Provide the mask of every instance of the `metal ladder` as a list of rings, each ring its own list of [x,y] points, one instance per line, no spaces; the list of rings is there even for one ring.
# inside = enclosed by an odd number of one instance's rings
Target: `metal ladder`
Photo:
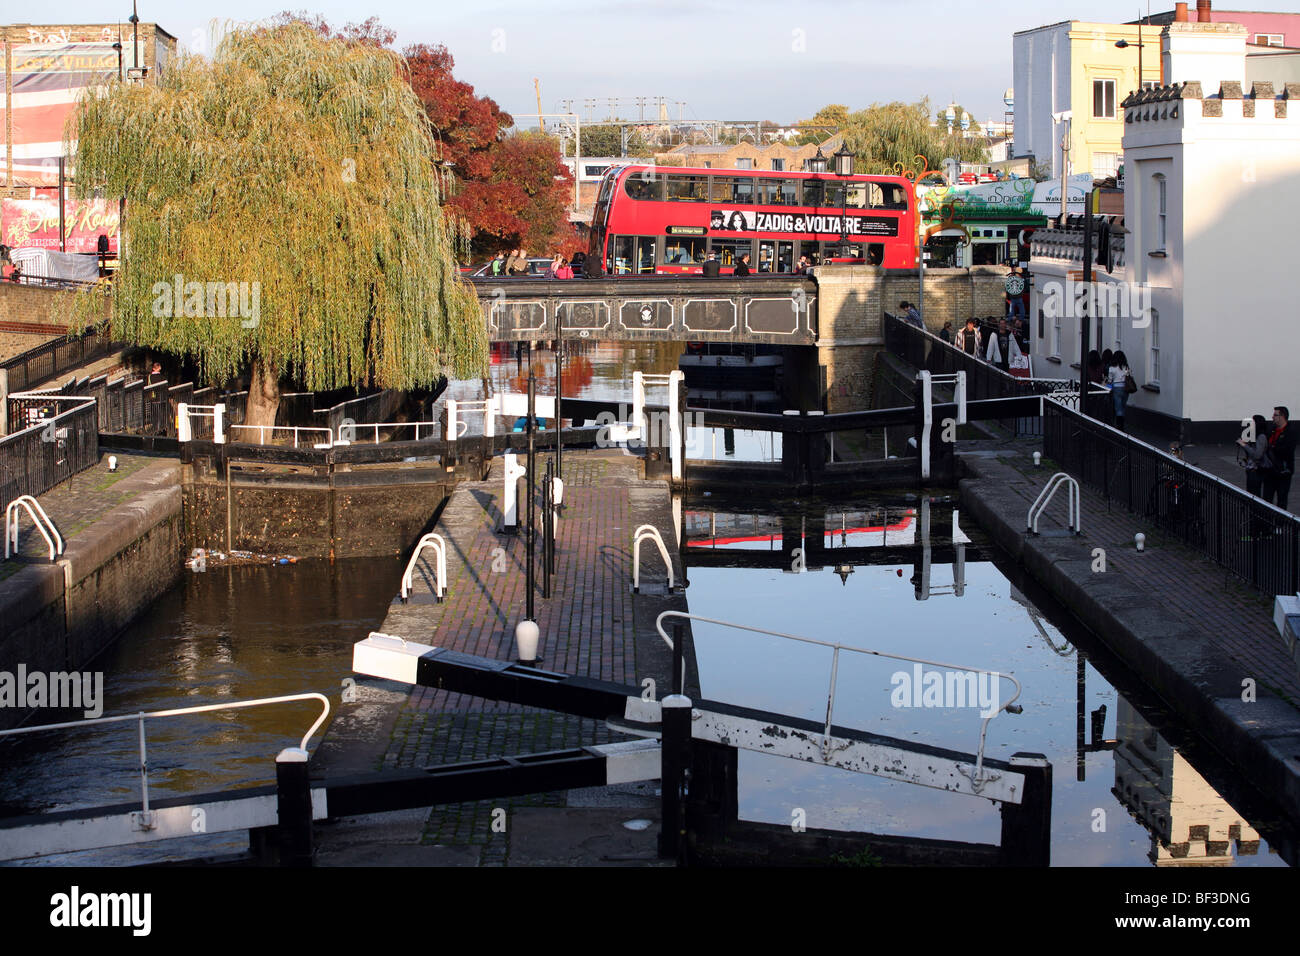
[[[63,554],[65,547],[64,541],[54,524],[38,501],[32,495],[21,495],[10,503],[6,509],[5,522],[5,560],[18,553],[18,530],[20,514],[19,508],[26,510],[35,526],[45,540],[50,550],[49,558],[52,562],[57,555]]]
[[[1063,485],[1067,486],[1068,514],[1068,526],[1076,535],[1081,534],[1080,488],[1078,482],[1065,472],[1059,472],[1053,475],[1030,507],[1027,514],[1027,531],[1036,535],[1038,534],[1038,520],[1056,492]]]

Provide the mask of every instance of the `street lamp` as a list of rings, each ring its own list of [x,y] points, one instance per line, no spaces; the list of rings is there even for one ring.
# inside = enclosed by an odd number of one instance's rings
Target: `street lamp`
[[[818,173],[824,174],[827,170],[828,166],[828,159],[822,152],[819,145],[815,156],[806,161],[807,172]]]
[[[842,204],[842,213],[840,221],[840,255],[844,258],[849,258],[849,243],[847,221],[847,197],[848,185],[847,178],[853,175],[854,154],[842,143],[840,148],[833,154],[835,175],[843,179],[841,188]]]
[[[1125,39],[1121,39],[1115,43],[1115,48],[1124,49],[1135,46],[1138,50],[1138,78],[1137,89],[1139,93],[1143,88],[1143,67],[1142,62],[1143,58],[1142,49],[1146,44],[1141,41],[1141,24],[1139,21],[1139,40],[1135,43],[1131,43]]]

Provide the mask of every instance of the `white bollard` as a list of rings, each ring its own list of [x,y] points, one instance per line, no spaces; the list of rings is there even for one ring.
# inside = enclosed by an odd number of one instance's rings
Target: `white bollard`
[[[1036,467],[1041,467],[1041,452],[1035,451],[1033,454],[1033,460]]]
[[[114,455],[110,455],[108,459],[109,467],[109,472],[115,472],[117,469],[117,457]]]
[[[538,625],[534,622],[529,620],[523,620],[516,625],[515,634],[515,640],[519,662],[523,664],[532,664],[537,662],[537,653],[540,633]]]
[[[183,402],[177,404],[177,435],[179,443],[185,443],[192,440],[192,433],[188,410],[188,404]]]
[[[504,457],[503,531],[512,532],[518,529],[518,502],[517,485],[518,479],[524,476],[527,470],[525,466],[518,463],[518,456],[514,453],[507,453]]]
[[[1142,532],[1135,535],[1135,544],[1137,552],[1144,552],[1145,536]]]

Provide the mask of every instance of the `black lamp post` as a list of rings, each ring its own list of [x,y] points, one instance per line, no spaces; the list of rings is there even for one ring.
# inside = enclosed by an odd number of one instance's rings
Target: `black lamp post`
[[[1138,76],[1137,91],[1141,92],[1143,88],[1143,58],[1142,49],[1146,44],[1141,41],[1141,25],[1139,22],[1139,41],[1135,43],[1131,43],[1123,38],[1114,44],[1118,49],[1126,49],[1130,47],[1136,47],[1138,50]]]
[[[840,256],[848,259],[850,246],[848,237],[847,216],[847,193],[848,185],[847,178],[853,175],[853,168],[854,154],[848,149],[846,144],[842,144],[840,148],[833,154],[835,175],[842,180],[841,194],[842,198],[842,211],[840,223]]]

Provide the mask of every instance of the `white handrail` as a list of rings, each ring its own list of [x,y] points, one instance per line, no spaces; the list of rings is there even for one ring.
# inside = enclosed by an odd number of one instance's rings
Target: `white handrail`
[[[18,509],[20,505],[27,511],[34,525],[45,540],[50,549],[49,557],[52,562],[56,555],[61,555],[65,549],[65,542],[54,524],[38,501],[32,495],[22,495],[10,502],[6,509],[5,524],[5,559],[8,560],[12,554],[16,555],[18,550],[19,513]]]
[[[406,568],[401,582],[400,597],[403,602],[407,600],[413,585],[413,573],[417,562],[425,547],[433,548],[435,555],[435,572],[434,591],[436,600],[441,601],[445,593],[447,575],[446,564],[446,544],[444,539],[436,533],[427,533],[419,540]]]
[[[1010,680],[1016,688],[1013,696],[982,721],[976,767],[971,779],[973,789],[977,794],[984,786],[982,764],[988,723],[1003,710],[1013,713],[1020,713],[1022,708],[1014,704],[1022,692],[1022,685],[1013,675],[986,669],[924,659],[836,643],[715,619],[680,611],[669,610],[660,613],[656,620],[656,629],[669,648],[673,648],[672,641],[664,630],[664,618],[675,617],[763,634],[834,649],[823,741],[823,759],[828,758],[833,707],[836,690],[839,650],[846,650],[870,656],[876,656],[962,671],[989,674],[997,678]],[[681,676],[684,687],[685,674]],[[683,669],[686,662],[683,655]]]
[[[299,433],[323,433],[327,440],[323,443],[317,443],[313,447],[319,448],[332,446],[334,437],[331,429],[326,427],[290,426],[242,425],[232,425],[230,429],[232,433],[240,429],[259,430],[259,441],[269,428],[273,438],[275,430],[286,431],[291,431],[293,435],[293,447],[297,448],[299,444]]]
[[[673,567],[666,547],[657,528],[650,524],[643,524],[637,528],[634,534],[633,551],[633,593],[639,593],[640,563],[639,559],[642,541],[647,538],[653,539],[657,546],[667,568],[668,582],[668,590],[673,590],[675,581]]]
[[[386,428],[396,429],[403,428],[414,428],[416,441],[420,441],[420,432],[422,427],[433,433],[435,438],[443,423],[436,421],[417,421],[411,422],[349,423],[338,426],[337,433],[334,440],[334,444],[351,444],[359,442],[356,436],[357,431],[361,429],[373,429],[373,438],[370,443],[379,443],[379,430]]]
[[[322,712],[303,736],[299,748],[307,751],[307,743],[328,717],[330,706],[328,698],[317,692],[306,693],[190,707],[112,716],[5,730],[0,730],[0,737],[131,721],[139,721],[140,762],[142,809],[139,824],[142,829],[152,829],[148,789],[149,779],[144,721],[148,718],[158,718],[246,708],[281,703],[315,699],[322,703]]]
[[[1081,534],[1081,520],[1080,491],[1078,482],[1066,472],[1057,472],[1050,479],[1029,508],[1027,515],[1027,530],[1038,535],[1037,525],[1039,519],[1056,492],[1064,484],[1067,488],[1067,501],[1068,527],[1076,534]]]

